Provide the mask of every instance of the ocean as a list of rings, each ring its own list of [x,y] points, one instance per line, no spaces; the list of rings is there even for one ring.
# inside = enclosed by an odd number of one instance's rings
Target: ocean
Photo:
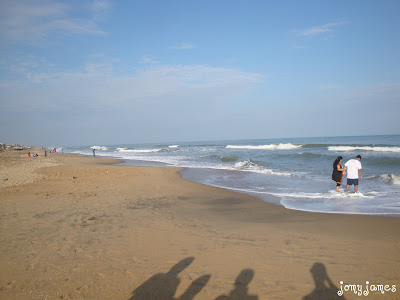
[[[109,145],[92,145],[73,147],[64,147],[64,153],[92,155],[92,150],[96,148],[96,156],[118,158],[125,161],[122,165],[149,166],[171,166],[184,168],[181,174],[185,179],[256,196],[265,201],[281,205],[289,209],[314,212],[356,214],[387,215],[400,215],[400,135],[368,136],[270,139],[168,143]],[[359,154],[362,156],[363,177],[357,194],[351,186],[349,194],[345,194],[346,177],[338,194],[335,190],[336,185],[331,179],[333,161],[339,156],[343,156],[343,163]]]

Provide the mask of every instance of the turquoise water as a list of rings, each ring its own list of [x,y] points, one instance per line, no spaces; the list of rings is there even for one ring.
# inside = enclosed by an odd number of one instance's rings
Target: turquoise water
[[[258,196],[262,200],[282,205],[290,209],[318,212],[361,214],[400,214],[400,135],[382,136],[336,137],[219,141],[149,144],[97,145],[64,148],[65,153],[92,155],[92,149],[96,148],[96,155],[124,159],[128,165],[152,165],[186,167],[181,176],[190,180],[210,185],[229,189]],[[344,185],[339,193],[335,192],[335,184],[331,181],[332,163],[338,155],[343,156],[343,163],[359,154],[362,155],[363,177],[359,187],[359,193],[344,193]]]

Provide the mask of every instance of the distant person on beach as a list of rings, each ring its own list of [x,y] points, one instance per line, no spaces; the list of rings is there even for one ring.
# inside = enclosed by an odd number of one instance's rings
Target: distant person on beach
[[[95,149],[93,149],[93,157],[95,157]]]
[[[358,190],[359,179],[362,180],[362,166],[360,160],[361,162],[361,155],[357,155],[355,159],[352,159],[346,162],[345,167],[347,167],[347,181],[346,192],[348,192],[350,185],[354,185],[354,190],[357,194]]]
[[[339,192],[339,189],[342,182],[342,179],[346,172],[347,167],[345,167],[343,168],[341,164],[343,158],[340,156],[338,156],[334,162],[333,165],[332,179],[335,183],[336,181],[336,192]]]

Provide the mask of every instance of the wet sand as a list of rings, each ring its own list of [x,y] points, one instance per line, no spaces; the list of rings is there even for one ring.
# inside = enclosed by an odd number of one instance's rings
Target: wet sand
[[[27,158],[25,151],[1,151],[0,156],[0,271],[0,299],[275,299],[360,299],[352,291],[345,291],[341,298],[336,293],[342,280],[345,284],[371,284],[396,285],[396,291],[372,292],[365,299],[400,299],[400,218],[311,213],[287,210],[283,207],[263,202],[253,197],[184,180],[179,174],[180,168],[160,167],[134,167],[114,165],[118,160],[51,153],[47,158]]]

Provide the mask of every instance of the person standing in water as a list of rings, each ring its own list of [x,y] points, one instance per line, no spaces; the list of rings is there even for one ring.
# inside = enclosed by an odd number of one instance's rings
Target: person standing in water
[[[350,185],[354,185],[354,190],[357,194],[358,190],[359,179],[362,180],[362,166],[360,160],[361,162],[361,155],[357,155],[355,159],[352,159],[346,162],[345,166],[347,167],[347,181],[346,192],[348,192]]]
[[[345,167],[343,168],[341,164],[343,158],[340,156],[338,156],[334,162],[333,165],[332,179],[335,183],[336,181],[336,192],[339,192],[339,189],[342,182],[342,179],[346,172],[347,167]]]

